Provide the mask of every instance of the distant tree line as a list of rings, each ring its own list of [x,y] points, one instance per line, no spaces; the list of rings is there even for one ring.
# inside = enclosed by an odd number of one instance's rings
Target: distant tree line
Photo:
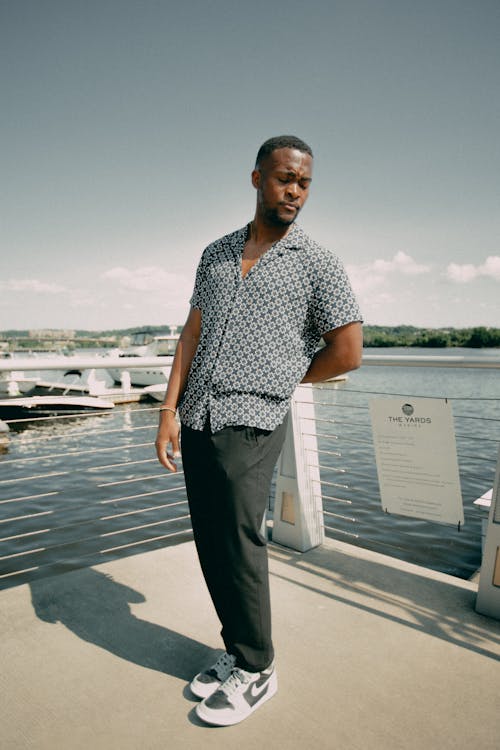
[[[481,326],[470,328],[420,328],[406,325],[394,326],[386,326],[364,325],[364,345],[368,347],[418,347],[441,348],[446,347],[491,348],[500,347],[500,328],[494,328]],[[77,347],[111,346],[116,345],[111,339],[126,336],[138,331],[149,331],[157,333],[169,331],[172,327],[180,332],[183,326],[164,326],[145,326],[123,329],[110,329],[98,331],[80,330],[75,330],[75,339],[67,344],[70,348]],[[29,337],[29,332],[25,330],[5,330],[0,333],[0,338],[9,341],[15,340],[18,346],[23,348],[35,347],[38,341]]]
[[[478,348],[489,348],[500,347],[500,328],[491,328],[482,326],[462,329],[448,328],[439,329],[429,328],[420,328],[409,326],[377,326],[365,325],[364,330],[364,345],[368,347],[425,347],[434,348],[455,347]]]

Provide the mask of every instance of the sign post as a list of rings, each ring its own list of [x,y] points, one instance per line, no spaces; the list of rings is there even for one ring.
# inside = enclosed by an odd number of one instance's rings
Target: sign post
[[[478,594],[476,602],[476,611],[481,614],[500,619],[500,449],[499,451],[495,482],[493,489],[483,557],[480,574]]]

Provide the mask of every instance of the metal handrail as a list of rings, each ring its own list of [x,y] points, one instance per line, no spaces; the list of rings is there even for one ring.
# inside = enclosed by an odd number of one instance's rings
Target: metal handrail
[[[135,424],[122,428],[110,427],[108,419],[116,410],[105,413],[106,421],[100,419],[93,424],[93,429],[71,430],[64,434],[66,451],[57,450],[52,442],[51,452],[43,453],[46,441],[63,438],[62,434],[26,438],[25,445],[32,445],[47,462],[54,461],[53,468],[66,468],[62,463],[67,455],[69,460],[76,456],[92,460],[93,455],[126,449],[131,453],[126,461],[98,466],[81,466],[82,479],[92,477],[99,472],[115,472],[131,466],[128,478],[112,481],[95,480],[96,499],[84,505],[88,512],[79,518],[74,513],[72,497],[62,485],[58,487],[58,477],[65,483],[72,471],[40,471],[30,474],[29,465],[38,458],[32,454],[3,459],[3,466],[19,463],[20,471],[17,478],[0,479],[0,486],[12,488],[37,477],[46,484],[37,492],[0,500],[0,507],[13,509],[12,516],[4,520],[1,542],[17,537],[21,543],[18,550],[0,557],[7,566],[7,577],[22,580],[23,571],[28,575],[37,575],[37,567],[27,561],[38,556],[45,559],[41,566],[51,567],[44,557],[48,549],[39,545],[31,553],[27,546],[29,539],[52,537],[53,550],[69,550],[74,541],[65,541],[67,531],[82,529],[82,542],[89,543],[92,550],[98,539],[125,534],[128,539],[123,544],[82,553],[82,557],[91,565],[97,554],[128,554],[128,550],[148,549],[148,543],[163,543],[171,538],[183,538],[190,533],[189,516],[185,513],[186,501],[181,465],[176,475],[158,474],[148,468],[154,464],[153,443],[141,435],[143,442],[109,446],[94,444],[92,448],[72,450],[69,441],[112,433],[129,433],[135,430],[156,430],[156,407],[152,405],[144,408],[134,407],[132,414],[154,417],[149,425]],[[359,544],[367,542],[383,549],[404,549],[404,535],[401,545],[365,539],[366,525],[356,519],[356,500],[364,501],[368,494],[366,481],[369,475],[347,468],[345,455],[353,446],[365,450],[371,442],[362,431],[364,425],[361,421],[367,413],[367,407],[345,402],[344,393],[353,402],[352,394],[393,396],[406,394],[373,394],[367,391],[352,391],[348,383],[340,385],[328,383],[316,386],[321,416],[304,418],[304,433],[325,441],[335,441],[335,451],[321,448],[307,459],[321,471],[321,491],[325,504],[325,528],[329,533],[353,540]],[[75,369],[89,369],[165,367],[165,357],[52,357],[12,358],[0,361],[0,372],[15,370],[35,371]],[[419,355],[408,356],[364,354],[363,365],[417,366],[500,369],[500,357],[478,357]],[[152,514],[175,506],[184,511],[179,516],[140,524],[141,513]],[[148,530],[163,525],[178,524],[181,529],[152,537]],[[456,415],[460,419],[481,419],[489,424],[499,421],[494,418]],[[122,529],[119,522],[125,518],[137,519],[138,524]],[[342,419],[329,418],[328,406],[342,411]],[[326,401],[326,392],[335,388],[337,404]],[[347,424],[361,433],[356,436],[341,434]],[[125,485],[138,492],[128,495],[120,493],[119,487]],[[335,511],[339,505],[349,505],[349,516]],[[456,434],[459,439],[474,439],[464,429]],[[476,438],[486,444],[496,442],[491,436]],[[111,512],[114,504],[120,508],[130,507],[126,512]],[[325,466],[329,458],[338,459],[337,465]],[[479,475],[481,470],[473,466],[470,477]],[[51,526],[51,520],[61,525],[52,527],[47,534],[42,530]],[[349,420],[346,413],[349,408],[357,419]],[[159,505],[151,505],[153,496],[158,497]],[[139,465],[144,466],[144,475],[138,476]],[[162,502],[162,496],[172,497],[172,502]],[[34,511],[30,514],[25,513],[25,504]],[[340,473],[343,483],[333,481]],[[329,434],[331,424],[338,434]],[[106,515],[98,512],[100,508],[107,509]],[[455,399],[451,395],[450,400],[474,400],[467,398]],[[78,419],[83,420],[87,415],[79,415]],[[170,477],[166,483],[160,477]]]
[[[24,357],[16,356],[0,360],[0,371],[23,370],[28,371],[74,369],[97,369],[118,368],[126,370],[128,368],[165,367],[165,357],[136,357],[109,355],[100,356],[78,355],[56,355],[52,357]],[[453,355],[395,355],[363,353],[362,365],[375,366],[438,367],[500,369],[500,355],[480,357]]]

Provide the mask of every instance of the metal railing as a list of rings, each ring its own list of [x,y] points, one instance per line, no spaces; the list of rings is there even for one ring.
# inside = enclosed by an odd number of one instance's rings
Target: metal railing
[[[0,456],[0,587],[150,549],[189,538],[191,533],[182,470],[171,475],[157,464],[153,446],[157,421],[154,402],[121,405],[105,413],[11,422],[11,437],[7,452]],[[346,383],[318,385],[314,390],[314,417],[304,423],[305,432],[315,436],[318,450],[309,454],[308,461],[318,469],[326,535],[465,577],[477,568],[480,556],[481,517],[472,502],[492,485],[500,430],[500,398],[488,395],[445,394],[453,401],[466,523],[462,531],[415,520],[387,517],[381,510],[367,403],[371,397],[397,395],[392,391],[371,387],[358,388],[355,374]],[[69,357],[64,364],[73,369],[118,367],[164,367],[163,358],[110,358]],[[412,362],[405,358],[368,355],[363,362],[368,366],[403,367],[432,367],[435,374],[443,366],[442,357],[424,357]],[[60,359],[36,358],[27,366],[26,360],[0,360],[0,369],[62,370]],[[446,358],[445,368],[500,369],[500,358]],[[429,386],[411,394],[405,391],[398,395],[429,396]],[[433,540],[432,560],[429,560],[429,539]],[[443,395],[436,386],[436,397]]]
[[[319,467],[325,531],[327,536],[348,542],[463,577],[470,577],[480,566],[483,515],[473,502],[493,486],[500,437],[500,380],[496,371],[500,369],[500,357],[411,356],[379,355],[373,354],[364,356],[363,365],[387,368],[376,378],[358,378],[355,373],[346,383],[318,385],[315,389],[315,423],[311,430],[316,436],[318,444],[317,456],[310,457]],[[446,398],[452,404],[465,522],[462,529],[417,519],[383,514],[378,483],[369,409],[371,398],[408,397]],[[391,372],[394,367],[406,369],[407,378],[400,369],[397,379],[401,388],[394,389],[379,376],[384,372]],[[467,383],[476,385],[467,393]]]

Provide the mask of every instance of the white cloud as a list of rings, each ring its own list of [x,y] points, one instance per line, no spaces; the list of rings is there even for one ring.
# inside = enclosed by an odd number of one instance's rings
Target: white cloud
[[[131,269],[123,267],[115,267],[103,273],[102,278],[116,283],[126,289],[140,291],[176,291],[186,286],[186,279],[182,276],[170,273],[157,266],[143,266],[135,269]]]
[[[471,264],[464,264],[460,265],[455,263],[450,263],[447,267],[446,272],[446,276],[451,280],[457,283],[466,283],[477,277],[479,268]]]
[[[6,291],[19,292],[29,292],[45,294],[59,294],[68,290],[65,287],[59,284],[43,282],[37,279],[11,279],[1,285]]]
[[[426,273],[430,270],[430,266],[419,264],[410,256],[402,251],[398,251],[391,260],[376,259],[371,265],[371,270],[384,274],[391,273],[400,273],[406,275],[417,275]]]
[[[464,284],[469,282],[479,277],[488,277],[500,282],[500,256],[488,256],[484,263],[479,265],[467,264],[461,264],[451,263],[447,266],[445,274],[451,281]]]
[[[489,256],[486,260],[484,264],[480,267],[482,275],[490,277],[495,280],[500,281],[500,256]]]
[[[347,264],[346,269],[354,289],[356,293],[363,294],[383,285],[387,280],[395,275],[412,276],[421,275],[427,273],[431,270],[430,266],[417,263],[412,257],[401,251],[398,251],[391,260],[377,259],[370,263],[357,265]]]

